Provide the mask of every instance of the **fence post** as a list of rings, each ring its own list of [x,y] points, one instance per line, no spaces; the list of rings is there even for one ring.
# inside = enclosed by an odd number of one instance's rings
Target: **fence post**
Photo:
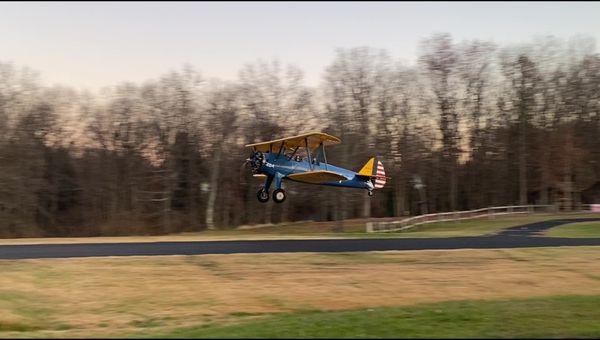
[[[373,222],[367,222],[366,227],[366,232],[368,233],[372,233],[373,231]]]

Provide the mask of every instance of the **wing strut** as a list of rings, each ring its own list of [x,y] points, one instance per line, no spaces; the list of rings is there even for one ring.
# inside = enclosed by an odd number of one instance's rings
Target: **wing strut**
[[[320,145],[323,153],[323,155],[325,166],[325,170],[329,170],[327,168],[327,160],[325,150],[325,146],[322,141]]]
[[[279,158],[281,154],[283,149],[284,149],[285,141],[283,141],[280,148],[279,147],[279,151],[276,157],[277,160]]]
[[[313,170],[313,168],[311,156],[310,149],[308,145],[308,138],[305,138],[305,140],[307,152],[308,157],[309,165],[310,170]]]

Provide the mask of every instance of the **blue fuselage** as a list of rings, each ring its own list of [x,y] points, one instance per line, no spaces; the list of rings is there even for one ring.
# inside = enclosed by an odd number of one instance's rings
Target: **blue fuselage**
[[[280,188],[282,179],[294,180],[286,177],[291,174],[300,173],[311,171],[324,170],[336,173],[347,178],[346,180],[318,183],[322,185],[356,188],[362,189],[373,190],[373,185],[371,181],[368,177],[360,176],[355,172],[311,159],[314,164],[310,164],[307,158],[300,160],[290,159],[283,154],[279,155],[266,152],[265,157],[266,163],[261,166],[258,172],[268,176],[267,187],[274,180],[277,188]]]

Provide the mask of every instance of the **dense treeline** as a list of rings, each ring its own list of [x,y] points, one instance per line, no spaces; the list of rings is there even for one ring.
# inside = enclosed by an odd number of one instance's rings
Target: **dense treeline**
[[[177,232],[296,220],[336,220],[359,217],[398,216],[511,204],[558,204],[565,210],[596,199],[600,170],[600,58],[591,39],[579,38],[564,42],[548,36],[519,46],[500,46],[484,41],[455,42],[448,34],[435,34],[421,43],[418,64],[404,66],[383,51],[364,47],[339,50],[325,71],[320,87],[306,87],[301,70],[274,62],[259,62],[242,67],[237,81],[206,80],[190,66],[143,84],[124,83],[97,93],[42,86],[33,72],[0,62],[0,236],[73,236]],[[243,164],[249,153],[242,145],[310,131],[323,131],[342,138],[343,144],[328,149],[328,161],[357,171],[373,154],[381,157],[392,180],[371,199],[363,191],[286,183],[289,199],[282,204],[256,202],[255,192],[260,184]]]

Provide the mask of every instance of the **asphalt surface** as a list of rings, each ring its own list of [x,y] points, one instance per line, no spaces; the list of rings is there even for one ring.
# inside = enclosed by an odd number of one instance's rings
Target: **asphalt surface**
[[[368,251],[405,250],[457,249],[519,248],[528,247],[587,246],[600,246],[600,238],[559,238],[538,236],[539,233],[562,224],[586,221],[600,221],[600,218],[583,218],[579,219],[563,219],[540,222],[509,228],[495,235],[471,237],[431,238],[328,239],[220,241],[170,242],[122,243],[64,244],[0,245],[0,259],[23,259],[128,256],[177,255],[225,254],[246,253],[280,253],[303,252],[345,252]]]

